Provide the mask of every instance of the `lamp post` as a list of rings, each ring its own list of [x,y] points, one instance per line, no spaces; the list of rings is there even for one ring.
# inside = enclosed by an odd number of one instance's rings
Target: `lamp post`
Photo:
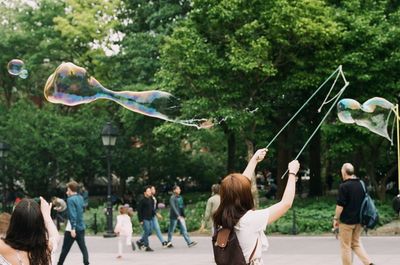
[[[10,149],[9,145],[3,142],[0,142],[0,155],[1,163],[1,168],[3,179],[3,201],[2,199],[3,212],[6,212],[6,202],[7,204],[6,198],[7,194],[6,193],[6,186],[7,182],[5,170],[5,160],[8,154],[9,149]]]
[[[116,235],[113,230],[113,219],[112,204],[111,197],[112,189],[111,166],[111,148],[115,145],[118,133],[118,129],[110,122],[107,122],[103,128],[101,133],[103,145],[107,148],[107,173],[108,177],[107,196],[107,230],[103,237],[115,237]]]

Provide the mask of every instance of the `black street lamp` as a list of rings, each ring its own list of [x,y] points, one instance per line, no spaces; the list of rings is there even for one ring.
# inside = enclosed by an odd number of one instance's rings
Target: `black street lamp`
[[[7,194],[6,193],[6,184],[7,182],[5,170],[5,160],[8,155],[8,152],[10,148],[9,145],[3,142],[0,142],[0,159],[2,164],[1,167],[2,174],[3,180],[3,198],[2,202],[3,206],[3,212],[6,212],[7,208],[6,207],[6,202],[7,204],[6,198]]]
[[[115,145],[118,133],[118,129],[110,122],[107,122],[103,128],[101,133],[103,145],[107,148],[107,173],[108,177],[107,196],[107,230],[103,237],[115,237],[116,235],[113,230],[113,221],[112,202],[111,197],[112,189],[111,166],[111,148]]]

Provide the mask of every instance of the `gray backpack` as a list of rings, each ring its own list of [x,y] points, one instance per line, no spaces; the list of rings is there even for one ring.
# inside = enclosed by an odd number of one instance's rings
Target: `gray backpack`
[[[379,215],[374,203],[372,199],[369,195],[366,189],[364,182],[361,179],[360,181],[364,191],[365,195],[364,199],[361,205],[360,214],[360,223],[364,228],[365,229],[373,229],[377,224],[379,220]]]

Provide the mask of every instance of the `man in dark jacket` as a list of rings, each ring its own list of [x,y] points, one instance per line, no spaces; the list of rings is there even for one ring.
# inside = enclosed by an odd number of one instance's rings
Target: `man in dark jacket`
[[[150,248],[149,243],[149,239],[148,239],[151,234],[152,228],[152,220],[155,213],[154,211],[153,204],[153,200],[152,195],[151,186],[146,186],[144,190],[144,197],[140,200],[137,211],[138,213],[138,217],[139,221],[143,228],[143,233],[142,238],[138,241],[136,242],[140,250],[141,249],[147,251],[152,251],[154,250]]]
[[[365,195],[362,185],[359,180],[354,174],[354,169],[353,165],[349,163],[344,163],[341,169],[343,183],[340,184],[333,224],[333,228],[339,228],[339,233],[341,250],[342,262],[343,265],[352,265],[352,250],[359,258],[364,265],[372,265],[372,262],[361,244],[360,237],[362,231],[362,227],[360,223],[360,213],[361,205]]]
[[[173,234],[177,224],[179,222],[180,227],[180,231],[186,242],[188,246],[188,247],[192,247],[196,245],[198,243],[196,242],[191,240],[187,232],[186,223],[185,224],[184,206],[183,199],[181,195],[180,196],[181,191],[180,187],[176,185],[173,188],[173,193],[170,199],[170,223],[168,231],[168,241],[167,245],[168,247],[172,247],[172,242],[171,244]]]

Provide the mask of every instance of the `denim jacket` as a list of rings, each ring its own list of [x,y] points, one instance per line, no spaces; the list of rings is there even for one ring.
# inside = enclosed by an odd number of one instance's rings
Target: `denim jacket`
[[[74,194],[74,195],[68,197],[67,202],[67,204],[68,218],[71,224],[71,229],[74,230],[80,231],[85,230],[85,226],[83,218],[84,202],[84,201],[82,196],[78,194]]]

